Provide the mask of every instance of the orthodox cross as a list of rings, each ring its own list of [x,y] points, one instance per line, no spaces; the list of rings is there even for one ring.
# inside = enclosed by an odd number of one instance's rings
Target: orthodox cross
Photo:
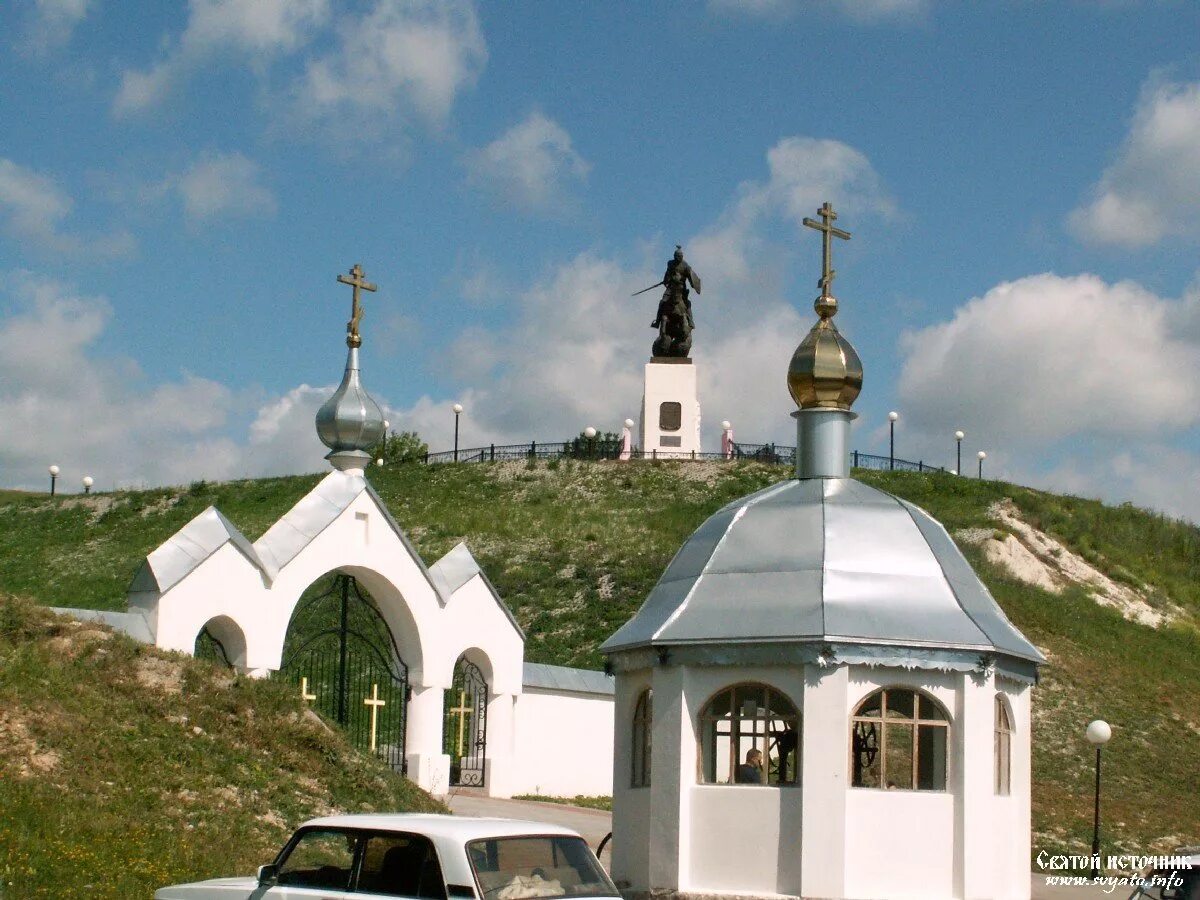
[[[459,708],[452,708],[450,712],[458,715],[457,757],[462,757],[465,726],[467,716],[473,714],[474,709],[465,705],[465,691],[460,690],[459,704]]]
[[[359,293],[360,289],[372,292],[377,291],[377,286],[366,281],[361,265],[356,263],[350,271],[349,276],[337,275],[337,282],[352,286],[353,291],[352,300],[352,315],[347,324],[347,344],[351,347],[361,347],[361,339],[358,328],[363,312],[360,303]]]
[[[831,238],[835,236],[844,240],[849,240],[851,236],[850,232],[834,227],[832,223],[838,217],[827,200],[817,212],[823,221],[820,223],[806,216],[803,220],[803,224],[823,233],[823,272],[818,284],[822,291],[821,297],[829,297],[831,285],[836,273],[832,266],[832,245]]]
[[[309,693],[308,688],[308,681],[307,677],[302,677],[301,682],[301,698],[305,701],[315,701],[316,697],[315,693]]]
[[[364,705],[371,707],[370,737],[370,751],[375,752],[377,744],[377,720],[379,709],[384,706],[386,706],[386,702],[378,698],[378,685],[373,683],[372,690],[372,696],[364,699]]]

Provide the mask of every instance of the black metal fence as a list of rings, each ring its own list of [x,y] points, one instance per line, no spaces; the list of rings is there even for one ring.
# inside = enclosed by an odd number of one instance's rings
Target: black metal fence
[[[537,442],[458,449],[425,454],[422,461],[428,465],[456,462],[469,463],[523,460],[549,460],[572,459],[586,460],[619,459],[621,450],[619,441],[597,439],[589,441],[583,438],[564,442]],[[638,460],[724,460],[728,458],[759,461],[770,464],[795,466],[795,447],[765,443],[742,443],[734,442],[731,457],[719,452],[648,451],[633,447],[628,458]],[[925,472],[945,471],[943,467],[913,461],[852,451],[850,455],[852,468]]]

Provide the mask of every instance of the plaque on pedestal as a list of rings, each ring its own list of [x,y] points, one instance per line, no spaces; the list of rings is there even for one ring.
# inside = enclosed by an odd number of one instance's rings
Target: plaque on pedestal
[[[691,359],[684,357],[653,357],[645,367],[645,382],[640,425],[641,446],[645,457],[671,458],[688,457],[700,452],[700,408],[698,393],[696,368]]]

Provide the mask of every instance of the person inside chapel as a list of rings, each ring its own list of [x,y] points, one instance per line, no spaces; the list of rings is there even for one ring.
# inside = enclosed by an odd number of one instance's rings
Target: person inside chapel
[[[739,765],[735,773],[735,782],[745,784],[762,784],[762,752],[755,747],[747,751],[745,764]]]

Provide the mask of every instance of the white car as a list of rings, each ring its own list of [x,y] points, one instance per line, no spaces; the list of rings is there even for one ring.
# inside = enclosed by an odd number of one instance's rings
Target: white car
[[[154,896],[158,900],[273,900],[309,898],[365,900],[376,897],[403,897],[424,900],[521,900],[525,898],[620,898],[620,894],[582,838],[570,829],[539,823],[502,819],[416,814],[346,815],[315,819],[301,825],[270,865],[261,866],[255,877],[222,878],[161,888]]]
[[[1174,851],[1173,855],[1187,860],[1187,864],[1175,868],[1161,869],[1149,869],[1140,875],[1141,883],[1130,896],[1128,900],[1200,900],[1200,847],[1185,847]]]

